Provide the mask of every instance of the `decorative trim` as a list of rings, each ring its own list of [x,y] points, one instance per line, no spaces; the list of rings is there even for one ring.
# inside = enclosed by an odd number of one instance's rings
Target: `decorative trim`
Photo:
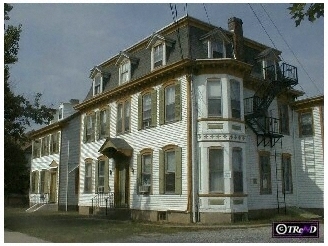
[[[249,194],[237,193],[235,194],[198,194],[199,197],[247,197],[248,195]]]
[[[223,141],[240,142],[246,142],[247,137],[243,134],[222,133],[214,133],[209,134],[203,133],[205,134],[198,134],[198,141],[210,141],[208,142],[215,141]]]
[[[245,123],[245,121],[239,119],[233,118],[224,118],[218,117],[214,117],[212,118],[201,118],[197,119],[198,122],[205,121],[230,121],[240,123]]]

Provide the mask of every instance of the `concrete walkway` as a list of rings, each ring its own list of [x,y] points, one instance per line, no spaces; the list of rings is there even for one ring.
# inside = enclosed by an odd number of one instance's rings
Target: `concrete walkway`
[[[47,241],[34,237],[29,236],[25,234],[18,232],[4,230],[4,243],[50,243],[52,242]]]

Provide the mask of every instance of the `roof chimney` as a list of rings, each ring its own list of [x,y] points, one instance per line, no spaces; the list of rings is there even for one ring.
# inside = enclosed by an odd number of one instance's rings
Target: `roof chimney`
[[[228,27],[231,32],[233,32],[233,46],[235,59],[242,60],[244,59],[244,54],[243,56],[244,51],[243,46],[244,41],[243,40],[243,30],[242,25],[243,23],[241,19],[234,17],[228,19]]]

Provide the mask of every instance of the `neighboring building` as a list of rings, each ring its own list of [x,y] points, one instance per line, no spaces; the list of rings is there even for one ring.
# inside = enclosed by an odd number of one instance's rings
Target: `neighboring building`
[[[80,119],[79,111],[78,113],[72,107],[80,102],[73,98],[69,103],[62,103],[56,113],[53,120],[49,125],[37,130],[31,132],[29,136],[32,140],[31,176],[30,195],[30,200],[31,210],[39,209],[39,205],[47,204],[51,205],[52,209],[59,210],[77,209],[78,199],[77,187],[78,179],[79,149],[75,147],[79,145]]]
[[[295,148],[295,155],[297,158],[297,183],[294,184],[299,188],[298,195],[298,206],[304,208],[311,209],[322,215],[324,214],[324,95],[296,101],[292,106],[297,114],[295,114],[295,122],[299,124],[295,124],[295,140],[294,144]]]
[[[295,100],[304,93],[292,88],[298,83],[297,68],[279,60],[280,51],[247,38],[243,36],[242,20],[234,17],[228,20],[228,31],[191,17],[187,15],[93,68],[90,74],[91,84],[90,89],[84,101],[74,106],[81,116],[80,125],[46,127],[34,136],[43,139],[44,135],[52,133],[53,129],[61,129],[60,152],[44,158],[33,159],[34,170],[48,169],[53,166],[59,166],[60,190],[66,188],[67,161],[63,158],[72,154],[79,158],[69,169],[80,173],[78,178],[69,177],[68,193],[59,193],[59,200],[65,197],[60,194],[71,194],[78,183],[74,201],[82,214],[89,214],[104,206],[114,213],[131,213],[131,219],[185,223],[195,222],[208,223],[226,223],[256,217],[268,213],[281,212],[288,206],[309,207],[305,199],[307,190],[302,188],[300,171],[305,164],[301,162],[302,148],[295,144],[303,140],[295,134],[298,128],[298,113],[304,104]],[[323,200],[323,177],[318,173],[316,182],[321,192],[316,193]],[[32,180],[32,188],[36,192],[37,182]],[[319,157],[317,169],[320,173],[320,155]],[[65,151],[69,142],[69,155]],[[70,135],[64,139],[64,132]],[[320,202],[314,205],[321,208]]]

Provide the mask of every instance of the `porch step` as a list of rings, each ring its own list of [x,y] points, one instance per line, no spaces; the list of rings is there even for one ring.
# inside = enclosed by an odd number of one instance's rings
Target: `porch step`
[[[43,211],[58,211],[58,204],[54,203],[49,203],[45,204],[41,203],[39,204],[35,204],[25,211],[30,213],[32,212]]]

